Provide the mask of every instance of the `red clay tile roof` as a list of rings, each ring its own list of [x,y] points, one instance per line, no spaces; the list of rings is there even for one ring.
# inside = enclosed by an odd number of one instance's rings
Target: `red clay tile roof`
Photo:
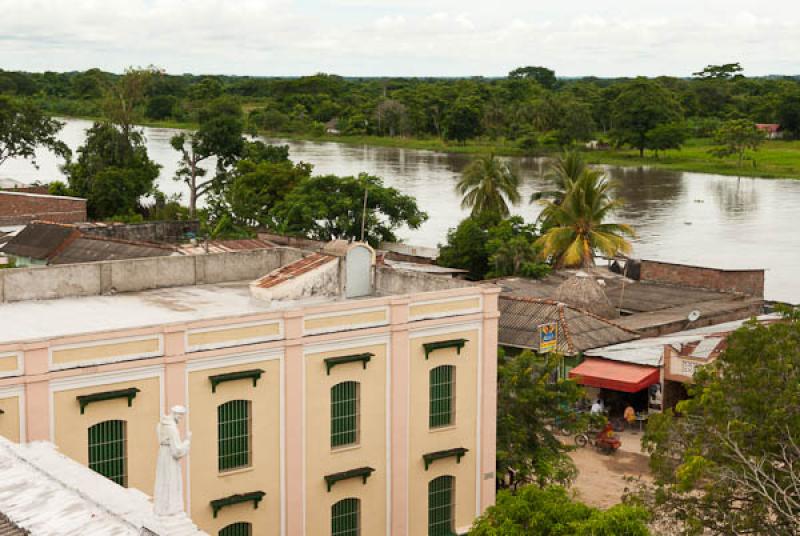
[[[772,133],[777,133],[780,129],[780,125],[778,124],[756,124],[756,129]]]
[[[256,281],[255,286],[262,288],[271,288],[305,273],[307,273],[329,262],[336,260],[336,257],[319,253],[314,253],[277,269]]]

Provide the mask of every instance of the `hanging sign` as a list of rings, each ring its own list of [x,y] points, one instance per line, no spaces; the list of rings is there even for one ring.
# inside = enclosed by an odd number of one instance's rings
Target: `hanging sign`
[[[558,334],[558,322],[553,322],[551,323],[543,324],[538,326],[539,334],[539,353],[546,353],[554,351],[557,349]]]

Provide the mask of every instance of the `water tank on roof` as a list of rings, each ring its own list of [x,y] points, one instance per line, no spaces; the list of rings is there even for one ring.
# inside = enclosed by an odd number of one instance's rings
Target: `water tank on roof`
[[[372,295],[372,268],[374,257],[374,250],[366,244],[360,243],[353,243],[347,250],[345,257],[345,298],[353,298]]]

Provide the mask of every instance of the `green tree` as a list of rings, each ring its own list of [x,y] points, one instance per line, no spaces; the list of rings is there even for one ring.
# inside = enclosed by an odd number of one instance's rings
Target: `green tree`
[[[302,235],[312,239],[326,241],[337,239],[360,240],[364,221],[364,239],[376,248],[383,241],[397,242],[396,230],[403,225],[416,230],[428,218],[427,214],[419,209],[414,198],[402,194],[396,189],[384,186],[381,178],[362,173],[357,177],[340,177],[333,175],[317,176],[301,181],[275,208],[274,212],[277,230],[290,234]],[[367,194],[366,214],[364,210],[365,189]]]
[[[658,513],[668,519],[679,520],[682,526],[675,526],[675,534],[747,534],[796,535],[800,532],[800,407],[796,402],[800,396],[800,310],[787,311],[785,321],[764,325],[752,321],[728,337],[726,348],[712,364],[698,368],[694,376],[694,383],[687,386],[689,398],[677,405],[676,413],[669,411],[651,418],[643,443],[651,457],[651,467],[655,478],[650,498]]]
[[[507,217],[510,213],[509,204],[515,205],[519,203],[520,197],[518,189],[520,184],[519,175],[513,170],[509,164],[503,162],[492,154],[477,157],[463,170],[461,178],[456,186],[456,191],[463,197],[461,207],[467,209],[471,209],[472,216],[483,216],[496,215],[498,220]]]
[[[469,536],[646,536],[650,534],[647,525],[650,517],[647,511],[640,506],[621,504],[606,510],[595,509],[570,498],[565,489],[559,486],[550,486],[542,488],[531,485],[516,491],[501,491],[497,497],[497,502],[475,521]]]
[[[469,279],[474,280],[482,280],[489,269],[489,255],[487,251],[488,231],[488,225],[477,218],[467,217],[459,223],[457,227],[449,229],[446,238],[446,244],[439,246],[440,253],[436,263],[442,266],[467,270]]]
[[[490,268],[485,277],[490,279],[503,277],[520,276],[536,279],[543,277],[548,274],[550,270],[548,265],[539,262],[539,250],[534,244],[538,237],[535,224],[526,224],[521,216],[513,216],[502,221],[487,231],[486,251]]]
[[[647,147],[648,136],[652,130],[661,125],[679,121],[682,116],[681,106],[673,93],[658,82],[644,78],[639,78],[627,83],[613,103],[614,136],[618,143],[627,144],[639,150],[640,157],[644,157],[644,151]]]
[[[549,227],[535,244],[541,248],[543,256],[551,259],[556,267],[594,267],[595,250],[607,256],[630,252],[631,246],[624,236],[634,236],[634,230],[626,224],[604,223],[604,220],[622,205],[622,201],[613,197],[613,185],[606,177],[598,173],[584,173],[580,179],[571,185],[562,202],[558,204],[550,200],[540,201],[544,206],[542,217]]]
[[[480,102],[477,98],[471,97],[459,97],[451,106],[447,112],[444,119],[444,128],[447,139],[456,141],[463,143],[468,139],[474,138],[480,134],[481,130],[481,126],[482,112]]]
[[[668,123],[659,125],[649,131],[647,135],[646,145],[648,149],[653,150],[657,158],[659,151],[664,151],[670,149],[680,149],[688,136],[688,130],[685,124],[681,123]]]
[[[800,88],[796,88],[792,91],[788,91],[782,95],[778,105],[778,117],[779,123],[783,131],[795,138],[800,138]]]
[[[14,100],[11,97],[0,95],[0,165],[12,158],[18,158],[29,159],[36,167],[36,147],[43,147],[64,158],[68,158],[70,154],[69,148],[56,137],[63,126],[61,122],[54,120],[43,113],[41,109],[30,102]]]
[[[152,66],[145,69],[138,69],[130,68],[114,82],[106,85],[103,105],[106,119],[112,124],[117,126],[126,137],[131,137],[142,117],[142,107],[146,100],[147,92],[155,76],[161,75],[159,71]]]
[[[180,153],[179,165],[174,178],[185,183],[189,190],[189,214],[193,217],[196,211],[198,199],[205,195],[225,177],[225,168],[233,164],[244,148],[242,111],[238,104],[229,99],[222,98],[212,101],[198,112],[199,129],[192,133],[181,133],[172,137],[170,141],[173,148]],[[217,162],[217,173],[213,178],[203,180],[208,171],[200,164],[213,157]]]
[[[499,477],[513,470],[518,480],[524,482],[534,481],[541,485],[549,483],[567,483],[576,477],[576,469],[566,452],[570,449],[555,436],[549,424],[556,418],[569,429],[579,429],[587,424],[584,418],[576,418],[571,409],[584,397],[584,390],[572,379],[553,380],[563,359],[559,354],[537,355],[527,350],[515,356],[500,354],[498,365],[497,440],[497,468]]]
[[[550,160],[544,178],[553,184],[554,189],[531,193],[530,203],[548,198],[553,199],[556,204],[560,204],[562,202],[567,190],[586,173],[591,171],[585,161],[581,152],[575,149],[563,150],[556,158]]]
[[[276,227],[273,208],[280,202],[299,184],[311,177],[312,165],[301,162],[296,164],[287,159],[280,161],[241,159],[234,167],[223,190],[222,199],[223,203],[222,210],[224,214],[229,216],[231,223],[238,227]]]
[[[508,76],[512,79],[529,79],[534,80],[543,87],[550,90],[555,89],[558,83],[555,72],[552,70],[545,67],[537,66],[528,66],[526,67],[520,67],[510,72]]]
[[[156,95],[149,98],[147,102],[145,114],[149,119],[162,120],[172,117],[178,104],[178,98],[172,95]]]
[[[143,137],[138,131],[132,130],[127,135],[110,123],[95,123],[88,131],[84,145],[79,148],[77,161],[68,160],[63,169],[67,176],[70,192],[74,195],[87,198],[87,211],[92,218],[99,219],[122,215],[131,215],[140,209],[140,198],[153,192],[160,166],[149,159]]]
[[[693,76],[699,79],[704,80],[712,79],[715,80],[728,80],[742,75],[743,69],[739,62],[731,63],[719,65],[708,65],[701,71],[693,73]]]
[[[737,157],[738,167],[742,166],[748,150],[756,150],[764,140],[764,134],[758,130],[754,123],[745,119],[729,120],[722,124],[715,134],[715,142],[721,145],[710,153],[719,158],[723,158],[734,155]]]

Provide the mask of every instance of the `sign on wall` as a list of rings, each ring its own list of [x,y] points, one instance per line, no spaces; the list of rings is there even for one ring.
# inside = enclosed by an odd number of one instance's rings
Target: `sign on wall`
[[[551,323],[543,324],[538,326],[539,334],[539,353],[548,353],[557,350],[558,332],[558,322],[553,322]]]

